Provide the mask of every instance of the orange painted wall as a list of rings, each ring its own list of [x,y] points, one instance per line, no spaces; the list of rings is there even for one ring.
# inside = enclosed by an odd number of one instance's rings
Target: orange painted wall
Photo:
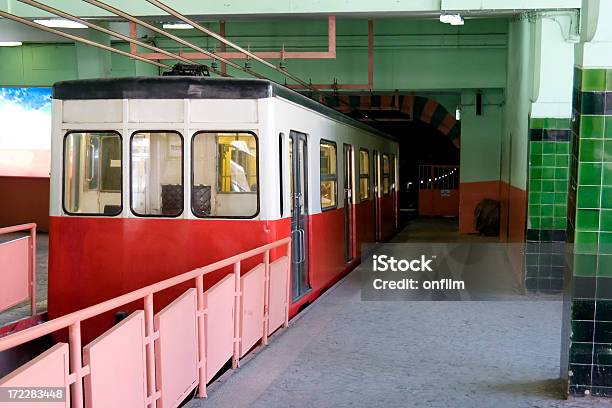
[[[40,231],[48,231],[49,227],[49,192],[50,186],[48,177],[22,177],[0,176],[0,226],[6,226],[34,222],[36,223]]]
[[[509,184],[503,182],[500,184],[501,207],[500,241],[513,245],[507,245],[508,258],[512,265],[516,275],[521,279],[524,272],[524,261],[525,261],[523,245],[519,245],[525,242],[527,209],[527,192]]]
[[[501,212],[500,233],[500,239],[502,242],[517,243],[525,242],[526,221],[527,213],[527,192],[514,186],[501,181],[500,186]]]
[[[525,242],[525,230],[527,211],[527,192],[502,181],[487,181],[483,182],[460,183],[459,228],[460,233],[476,233],[474,225],[474,211],[478,203],[483,199],[492,199],[500,201],[500,241],[505,242]]]
[[[460,183],[459,216],[459,232],[464,234],[477,232],[474,225],[474,211],[478,203],[484,199],[489,199],[500,200],[500,181],[485,181],[483,182],[476,182]]]
[[[459,214],[459,199],[460,195],[458,189],[448,190],[449,194],[445,196],[442,195],[440,189],[423,189],[419,191],[419,214],[423,216],[444,216],[457,217]]]

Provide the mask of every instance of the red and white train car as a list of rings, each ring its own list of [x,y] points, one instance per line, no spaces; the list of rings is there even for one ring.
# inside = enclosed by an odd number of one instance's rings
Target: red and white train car
[[[291,90],[265,80],[217,79],[194,77],[157,77],[67,81],[54,84],[52,114],[53,119],[50,214],[49,313],[50,319],[290,235],[293,239],[292,294],[291,316],[327,289],[358,263],[361,243],[386,240],[398,227],[397,179],[398,145],[392,138]],[[211,286],[221,276],[212,276],[204,285]],[[165,305],[156,299],[156,307]]]

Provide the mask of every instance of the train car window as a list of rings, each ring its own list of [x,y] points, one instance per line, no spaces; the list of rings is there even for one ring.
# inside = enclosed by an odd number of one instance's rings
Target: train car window
[[[360,149],[359,154],[359,191],[360,201],[364,201],[370,198],[370,170],[369,155],[369,151],[364,149]]]
[[[336,207],[337,203],[336,197],[337,193],[337,151],[335,143],[322,140],[320,144],[320,180],[321,206],[322,210]]]
[[[133,134],[130,142],[131,160],[131,206],[133,213],[140,216],[175,217],[181,214],[183,210],[183,140],[181,135],[174,131],[138,131]]]
[[[383,167],[382,171],[383,179],[382,188],[384,196],[385,195],[389,194],[390,188],[390,168],[389,155],[383,153],[382,157],[383,163]]]
[[[122,212],[122,166],[121,137],[119,133],[111,131],[93,131],[91,132],[68,132],[64,138],[63,201],[64,210],[67,214],[80,215],[92,215],[115,216]]]
[[[198,217],[251,218],[257,215],[259,211],[258,165],[258,143],[255,135],[248,132],[198,132],[193,136],[192,151],[193,158],[192,177],[192,212]]]

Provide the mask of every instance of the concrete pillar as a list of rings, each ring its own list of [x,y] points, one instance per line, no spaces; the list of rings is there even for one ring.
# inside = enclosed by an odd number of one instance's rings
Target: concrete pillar
[[[507,54],[507,79],[505,93],[504,120],[504,131],[501,142],[500,201],[500,241],[505,242],[524,242],[527,202],[527,144],[528,124],[533,86],[533,66],[534,26],[526,14],[513,19],[509,22]],[[523,263],[521,255],[515,264]]]
[[[96,47],[77,42],[75,45],[76,49],[77,79],[95,78],[102,78],[111,76],[111,53]],[[110,46],[110,37],[107,35],[94,30],[88,29],[85,36],[90,40]],[[107,22],[96,22],[97,25],[108,26]]]
[[[564,325],[561,373],[568,381],[568,391],[570,395],[594,395],[612,397],[612,27],[607,20],[612,13],[612,2],[607,0],[583,0],[581,35],[580,43],[575,46],[575,63],[571,152],[568,209],[568,242],[573,243],[569,264],[571,272],[569,290],[564,309]]]
[[[529,153],[527,186],[528,190],[528,202],[525,267],[525,283],[527,290],[537,292],[559,292],[563,289],[565,268],[563,267],[566,237],[569,170],[574,54],[574,45],[577,39],[578,14],[572,11],[543,13],[532,17],[535,25],[533,56],[534,73],[531,111],[529,125]],[[550,259],[550,262],[542,262],[542,259]]]
[[[490,199],[499,200],[500,184],[500,153],[503,128],[503,91],[499,89],[487,89],[481,90],[483,103],[481,116],[476,114],[476,99],[477,89],[464,89],[461,94],[461,123],[460,184],[459,227],[459,233],[476,233],[474,222],[474,211],[479,202],[484,199]],[[481,160],[485,156],[489,160]]]

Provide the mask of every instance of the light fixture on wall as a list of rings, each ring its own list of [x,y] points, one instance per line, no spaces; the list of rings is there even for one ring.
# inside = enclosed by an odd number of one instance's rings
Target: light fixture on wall
[[[21,46],[23,42],[19,41],[0,41],[0,47],[12,47]]]
[[[477,91],[476,96],[476,116],[482,116],[483,110],[483,95],[481,91]]]
[[[82,29],[88,28],[86,25],[73,21],[66,19],[35,19],[34,22],[47,27],[56,28]]]
[[[457,25],[464,25],[464,21],[463,17],[459,14],[441,14],[439,18],[440,22],[456,26]]]
[[[459,106],[456,107],[455,116],[455,118],[458,122],[461,118],[461,107]]]
[[[193,26],[189,25],[191,24],[181,23],[165,23],[162,25],[163,29],[177,29],[182,30],[189,29],[193,29]]]

